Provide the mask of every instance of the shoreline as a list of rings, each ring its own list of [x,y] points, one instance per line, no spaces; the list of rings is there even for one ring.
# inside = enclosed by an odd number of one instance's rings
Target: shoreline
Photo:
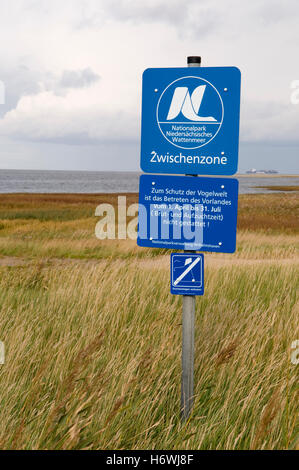
[[[64,192],[7,192],[1,193],[0,191],[0,196],[6,197],[12,196],[19,197],[17,196],[30,197],[48,197],[46,196],[61,197],[75,196],[78,197],[108,197],[125,196],[130,197],[135,196],[139,197],[139,192],[135,191],[129,192],[128,191],[124,192],[119,191],[117,192]],[[260,196],[271,195],[281,193],[287,194],[299,192],[299,187],[290,186],[289,190],[287,185],[284,189],[278,188],[274,185],[275,186],[258,186],[257,189],[261,189],[261,191],[248,192],[240,193],[239,191],[238,197],[249,196]]]
[[[299,178],[299,174],[245,174],[241,173],[243,174],[237,174],[234,176],[238,178],[240,177],[259,178]]]
[[[0,195],[11,194],[27,195],[32,194],[81,194],[92,195],[115,194],[123,195],[128,194],[138,194],[138,189],[139,185],[138,181],[139,177],[142,173],[131,173],[131,177],[123,176],[121,172],[108,172],[111,179],[111,184],[107,184],[107,178],[104,171],[97,175],[96,173],[90,180],[86,175],[65,177],[56,179],[56,176],[51,176],[51,171],[38,179],[36,185],[34,182],[34,174],[30,175],[29,169],[29,174],[20,179],[14,180],[14,177],[10,182],[10,177],[0,177]],[[273,191],[278,192],[275,186],[285,188],[279,192],[291,192],[287,187],[289,186],[294,188],[299,186],[299,175],[285,174],[237,174],[235,175],[211,175],[199,176],[203,178],[209,178],[238,179],[240,187],[239,194],[267,194]],[[184,176],[182,175],[173,175],[176,176]]]
[[[3,172],[9,172],[13,171],[20,172],[46,172],[53,173],[57,172],[68,173],[90,173],[125,174],[145,174],[140,170],[67,170],[55,169],[51,170],[37,169],[18,169],[0,168],[0,174],[2,170]],[[299,173],[295,174],[289,173],[284,174],[284,173],[269,174],[257,173],[253,174],[249,173],[237,173],[233,175],[197,175],[203,177],[229,177],[227,178],[233,177],[242,178],[246,177],[251,178],[299,178]],[[185,176],[180,174],[164,173],[173,176]],[[156,173],[150,173],[153,174],[158,174]]]

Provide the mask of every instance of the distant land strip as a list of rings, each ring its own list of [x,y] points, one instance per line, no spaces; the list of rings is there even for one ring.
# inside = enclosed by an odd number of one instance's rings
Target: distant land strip
[[[275,191],[299,191],[299,187],[298,185],[292,186],[285,185],[283,186],[274,185],[270,185],[268,186],[254,186],[257,188],[261,188],[270,190]]]

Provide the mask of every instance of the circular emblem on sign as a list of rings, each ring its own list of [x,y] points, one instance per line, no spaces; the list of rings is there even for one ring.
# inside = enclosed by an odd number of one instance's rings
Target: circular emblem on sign
[[[157,106],[157,122],[161,132],[165,138],[172,144],[180,148],[189,149],[193,149],[201,147],[213,140],[219,131],[222,125],[224,112],[223,103],[220,95],[216,88],[209,82],[200,77],[188,76],[176,80],[169,84],[162,93]]]

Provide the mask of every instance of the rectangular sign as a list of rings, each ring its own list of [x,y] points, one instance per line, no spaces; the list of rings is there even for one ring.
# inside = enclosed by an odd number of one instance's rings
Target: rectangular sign
[[[171,287],[171,293],[181,295],[203,295],[204,291],[204,257],[202,254],[192,253],[171,253],[171,267],[170,271]]]
[[[238,197],[238,179],[224,178],[159,175],[141,175],[139,192],[138,237],[137,242],[138,246],[229,253],[235,252],[236,245],[237,207]]]
[[[141,141],[141,167],[144,172],[153,173],[219,175],[232,175],[236,173],[238,162],[240,99],[240,87],[241,77],[240,70],[235,67],[193,67],[191,68],[153,68],[145,70],[143,75]]]

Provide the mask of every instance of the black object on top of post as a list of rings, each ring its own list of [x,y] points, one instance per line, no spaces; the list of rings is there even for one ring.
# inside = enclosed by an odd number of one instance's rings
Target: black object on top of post
[[[192,67],[193,66],[200,66],[201,62],[201,57],[199,56],[188,56],[187,59],[187,65]]]

